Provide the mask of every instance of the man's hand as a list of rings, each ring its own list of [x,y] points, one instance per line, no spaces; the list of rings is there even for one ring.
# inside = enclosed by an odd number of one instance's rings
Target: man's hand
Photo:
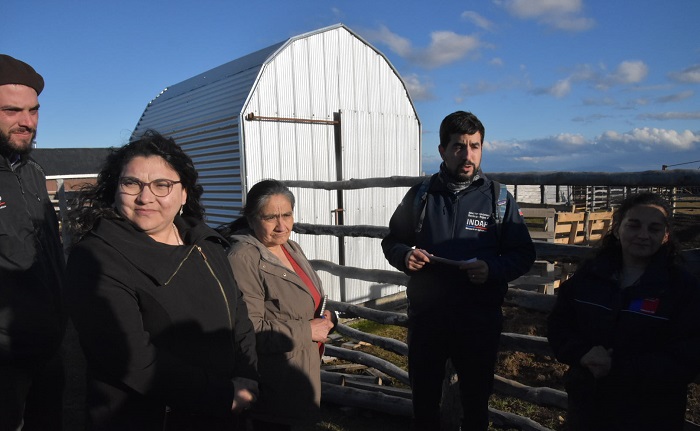
[[[408,270],[413,271],[417,271],[423,268],[425,264],[431,262],[428,254],[425,250],[419,249],[411,249],[407,254],[405,258],[405,264]]]
[[[488,265],[485,261],[479,260],[475,260],[475,261],[463,264],[458,268],[463,271],[467,271],[470,282],[474,284],[482,284],[486,282],[488,278],[489,273],[489,269]]]
[[[258,388],[258,382],[251,379],[240,377],[233,378],[234,388],[234,399],[232,403],[231,410],[234,413],[240,413],[243,411],[248,410],[253,402],[255,402],[259,393]]]
[[[605,347],[599,345],[590,349],[580,360],[580,364],[590,370],[590,371],[596,379],[607,376],[610,372],[612,359],[612,349],[605,349]]]

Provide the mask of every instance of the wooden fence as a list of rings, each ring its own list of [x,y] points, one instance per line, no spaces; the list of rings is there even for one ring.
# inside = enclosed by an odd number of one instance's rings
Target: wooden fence
[[[609,185],[645,187],[671,186],[676,187],[700,187],[700,171],[652,171],[647,172],[620,174],[590,173],[540,173],[488,174],[492,178],[506,184],[592,185],[599,186]],[[348,385],[349,377],[323,371],[322,399],[329,402],[376,410],[399,415],[411,415],[410,391],[380,387],[373,381],[356,381]],[[536,405],[566,409],[566,392],[544,387],[529,387],[496,375],[494,392],[518,398]],[[348,190],[372,187],[403,187],[418,184],[424,177],[392,177],[329,182],[307,181],[284,181],[288,186],[329,190]],[[409,277],[401,272],[341,266],[327,261],[311,260],[315,270],[328,272],[339,277],[352,278],[379,283],[406,285]],[[332,346],[328,346],[325,354],[372,368],[403,383],[409,384],[407,372],[393,364],[363,352]],[[296,223],[293,230],[301,234],[383,238],[388,232],[387,227],[369,226],[330,226]],[[591,251],[588,246],[536,241],[537,260],[553,262],[577,263]],[[405,314],[375,310],[369,307],[333,302],[332,306],[346,317],[354,316],[384,324],[406,326],[407,318]],[[501,351],[516,351],[553,356],[545,338],[522,334],[502,333]],[[548,313],[555,300],[554,296],[515,288],[517,283],[509,288],[505,304]],[[405,343],[364,333],[342,324],[338,328],[339,333],[351,339],[368,343],[401,355],[407,355],[407,347]],[[498,427],[543,431],[549,430],[533,420],[490,408],[491,421]],[[454,379],[446,379],[442,405],[455,406],[456,389]],[[700,249],[683,252],[688,264],[697,274],[700,267]],[[454,415],[454,409],[450,408],[450,413],[443,416],[447,429],[457,429],[457,419]],[[698,426],[687,422],[687,430],[700,430]]]
[[[696,191],[700,184],[700,171],[672,170],[617,174],[599,173],[493,173],[488,176],[504,184],[545,185],[649,187],[670,187]],[[376,380],[351,382],[346,376],[323,372],[322,400],[402,415],[411,415],[411,391],[388,387],[377,388]],[[494,392],[515,397],[539,405],[566,408],[566,393],[545,387],[529,387],[497,376]],[[425,177],[390,177],[328,182],[306,181],[284,181],[288,186],[329,190],[350,190],[374,187],[407,187],[422,181]],[[408,277],[401,272],[343,266],[331,262],[314,260],[312,264],[317,271],[325,271],[337,276],[387,284],[406,285]],[[377,370],[377,374],[390,376],[401,382],[408,383],[408,373],[395,365],[364,353],[330,345],[325,353]],[[382,238],[388,233],[388,228],[379,226],[333,226],[296,223],[293,229],[300,234]],[[552,262],[578,263],[591,250],[587,246],[536,241],[537,260]],[[385,324],[405,326],[407,317],[404,313],[383,312],[363,306],[334,302],[333,307],[348,317],[355,316]],[[518,289],[515,283],[507,292],[506,303],[518,307],[545,312],[551,310],[555,296]],[[501,336],[501,350],[552,355],[545,338],[504,332]],[[401,355],[407,354],[407,345],[396,340],[382,338],[363,333],[341,324],[338,330],[343,336],[372,344]],[[491,419],[497,426],[543,431],[548,429],[527,418],[491,409]],[[65,220],[72,194],[59,184],[55,193],[57,211],[61,220]],[[700,250],[684,252],[690,268],[700,275]],[[452,407],[456,396],[453,380],[446,380],[445,403],[452,400]],[[455,415],[446,415],[446,424],[456,430]],[[700,428],[688,423],[687,430]],[[522,287],[525,276],[516,281]],[[691,204],[691,213],[697,208]]]

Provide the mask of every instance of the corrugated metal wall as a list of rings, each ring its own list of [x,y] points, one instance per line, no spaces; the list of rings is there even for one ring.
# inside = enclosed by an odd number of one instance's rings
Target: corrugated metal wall
[[[335,28],[303,35],[290,41],[264,68],[242,115],[252,113],[259,116],[332,121],[338,117],[341,124],[303,124],[292,121],[246,121],[243,126],[245,147],[244,152],[246,182],[251,185],[265,178],[335,181],[339,180],[397,175],[420,175],[420,127],[413,105],[399,76],[383,56],[347,29],[340,26]],[[345,249],[345,265],[376,269],[391,269],[383,256],[378,239],[350,238],[340,241],[334,237],[295,235],[309,258],[329,260],[339,264],[340,250]],[[343,192],[345,224],[385,225],[407,189],[369,189]],[[303,189],[294,189],[297,199],[296,222],[333,225],[338,204],[338,192]],[[357,302],[399,291],[398,286],[379,286],[356,280],[346,280],[342,293],[339,278],[320,273],[331,298]],[[336,127],[340,127],[341,152],[336,151]],[[342,168],[338,170],[337,163],[342,160]]]
[[[346,179],[355,178],[366,178],[397,175],[419,175],[420,165],[420,144],[417,137],[420,133],[419,125],[415,116],[373,112],[344,111],[342,115],[343,157],[343,174]],[[409,188],[373,188],[361,190],[346,191],[344,195],[345,221],[347,225],[365,225],[388,226],[391,215]],[[368,238],[345,238],[345,265],[366,268],[394,270],[384,257],[381,250],[381,240]],[[355,280],[346,281],[347,297],[355,301],[363,301],[399,292],[404,289],[395,285],[386,285]]]

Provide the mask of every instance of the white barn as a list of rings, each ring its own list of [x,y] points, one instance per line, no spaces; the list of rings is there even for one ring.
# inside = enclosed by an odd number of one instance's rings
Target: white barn
[[[148,104],[133,133],[135,138],[149,128],[174,138],[194,160],[204,190],[203,200],[209,225],[216,226],[239,217],[247,190],[262,179],[334,181],[361,178],[420,175],[421,139],[420,122],[403,80],[384,55],[341,23],[297,36],[232,61],[166,88]],[[297,199],[295,222],[333,225],[340,210],[346,225],[387,225],[391,215],[405,193],[407,188],[378,188],[342,192],[292,188]],[[384,259],[379,240],[364,238],[339,238],[295,234],[293,239],[299,242],[310,259],[320,259],[361,268],[392,269]],[[356,280],[341,280],[321,271],[324,285],[331,299],[359,302],[399,292],[402,288],[392,285],[378,285]]]

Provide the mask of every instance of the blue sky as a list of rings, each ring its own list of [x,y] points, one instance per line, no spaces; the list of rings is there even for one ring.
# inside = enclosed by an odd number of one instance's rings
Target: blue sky
[[[244,55],[300,34],[337,23],[345,24],[386,55],[407,83],[423,127],[423,170],[433,172],[439,164],[437,131],[442,117],[458,109],[473,111],[486,125],[483,167],[486,172],[567,171],[595,171],[606,172],[657,170],[666,165],[694,162],[677,168],[700,169],[700,0],[507,0],[406,2],[393,0],[313,1],[158,0],[78,1],[1,0],[0,14],[3,18],[0,51],[31,63],[45,78],[48,85],[42,94],[38,146],[47,148],[120,146],[126,143],[147,103],[166,87]]]

